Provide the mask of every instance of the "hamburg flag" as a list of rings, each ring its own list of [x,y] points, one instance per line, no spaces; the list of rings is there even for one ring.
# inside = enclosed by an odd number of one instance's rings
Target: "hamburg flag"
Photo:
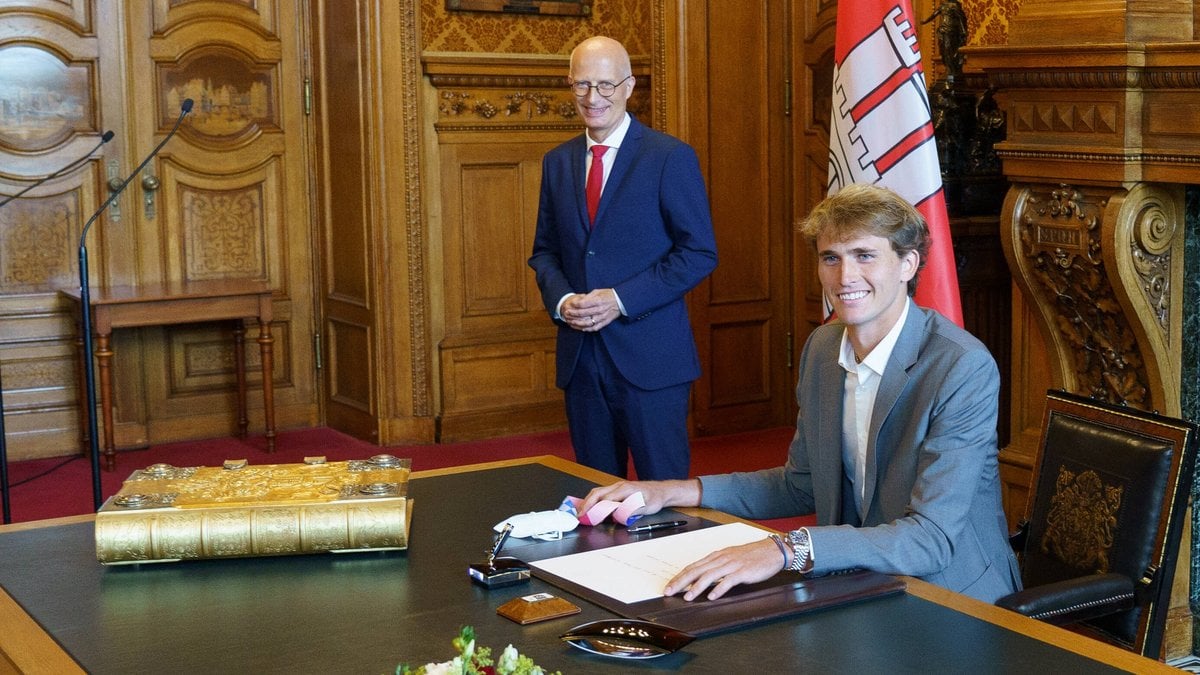
[[[915,299],[918,304],[935,309],[958,324],[963,325],[958,282],[927,91],[910,0],[838,0],[837,15],[828,194],[852,183],[871,183],[890,188],[914,205],[926,218],[932,239],[928,260],[921,274]]]

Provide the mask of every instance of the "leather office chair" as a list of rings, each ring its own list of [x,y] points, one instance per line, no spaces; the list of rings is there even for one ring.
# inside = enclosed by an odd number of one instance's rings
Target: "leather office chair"
[[[1159,660],[1194,467],[1198,427],[1190,422],[1114,405],[1052,390],[1048,396],[1025,521],[1012,540],[1021,562],[1024,590],[999,599],[995,604],[1056,625],[1071,624],[1071,629]]]

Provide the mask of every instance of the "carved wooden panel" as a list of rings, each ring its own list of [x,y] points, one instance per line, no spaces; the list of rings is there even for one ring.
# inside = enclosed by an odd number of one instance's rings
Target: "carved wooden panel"
[[[281,192],[283,184],[278,163],[272,162],[239,176],[216,177],[196,174],[164,161],[162,192],[176,196],[179,208],[171,211],[163,224],[165,241],[172,243],[167,262],[172,268],[181,270],[182,278],[189,281],[224,278],[270,279],[270,261],[282,259],[277,233],[285,226],[281,206],[285,197]]]
[[[79,274],[77,265],[78,235],[81,222],[81,200],[94,194],[94,190],[80,188],[67,193],[10,203],[0,214],[0,285],[6,293],[45,293],[78,284]]]

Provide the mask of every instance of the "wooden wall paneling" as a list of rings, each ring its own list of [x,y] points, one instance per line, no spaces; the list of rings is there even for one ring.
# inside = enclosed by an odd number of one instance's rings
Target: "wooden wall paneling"
[[[829,0],[803,0],[797,14],[800,21],[797,36],[792,45],[796,89],[792,126],[797,145],[792,160],[797,189],[791,212],[793,230],[791,244],[796,267],[793,291],[796,305],[792,325],[796,355],[813,329],[823,323],[824,311],[813,246],[795,231],[795,227],[823,197],[828,183],[829,148],[828,139],[831,127],[833,56],[836,21],[836,2]]]
[[[789,3],[778,0],[749,3],[689,3],[682,17],[689,96],[679,104],[686,107],[689,124],[685,137],[697,151],[706,177],[720,263],[712,275],[691,293],[689,305],[702,361],[702,375],[693,388],[692,426],[699,435],[735,432],[790,422],[789,393],[793,384],[787,356],[791,301],[790,208],[792,189],[788,160],[792,139],[787,121],[788,43],[791,35]]]
[[[562,394],[554,385],[554,327],[546,316],[534,277],[525,262],[531,250],[537,215],[542,156],[562,139],[575,133],[532,134],[500,131],[493,133],[443,134],[440,139],[441,183],[442,266],[444,278],[443,336],[439,343],[441,401],[440,438],[448,441],[560,427],[564,424]]]

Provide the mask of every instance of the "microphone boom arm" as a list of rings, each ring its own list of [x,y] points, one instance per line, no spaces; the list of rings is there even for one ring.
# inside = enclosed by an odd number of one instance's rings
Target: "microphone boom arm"
[[[98,435],[98,422],[96,412],[95,371],[89,284],[88,255],[86,244],[86,236],[90,227],[104,211],[124,190],[133,179],[159,152],[178,130],[184,118],[192,109],[193,101],[189,98],[183,101],[180,114],[171,130],[122,183],[111,194],[89,219],[81,231],[78,250],[79,257],[81,321],[80,328],[84,349],[83,353],[88,426],[88,437],[90,446],[94,510],[98,511],[102,504],[102,489],[100,471],[100,451]],[[108,469],[115,467],[114,456],[108,456]]]

